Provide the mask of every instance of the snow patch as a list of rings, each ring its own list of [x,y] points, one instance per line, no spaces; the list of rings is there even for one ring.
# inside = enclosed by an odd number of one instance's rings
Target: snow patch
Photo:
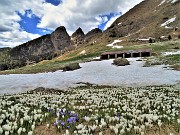
[[[173,55],[180,54],[180,51],[175,51],[177,52],[167,52],[161,53],[165,56],[170,55]]]
[[[176,17],[174,17],[168,20],[162,24],[161,23],[161,27],[163,27],[175,21],[176,19]]]
[[[123,48],[123,46],[119,46],[116,44],[122,42],[122,40],[114,40],[114,42],[110,44],[106,45],[107,46],[114,48],[119,48],[117,49],[122,48]]]
[[[137,39],[140,41],[149,41],[149,37],[148,39]]]
[[[79,54],[83,55],[87,52],[84,50],[83,51],[79,53]]]
[[[180,0],[172,0],[171,4],[172,3],[174,3]]]
[[[123,22],[119,23],[117,24],[119,25],[123,24],[121,23]]]
[[[166,2],[169,2],[174,3],[180,0],[164,0],[157,6],[160,6]]]
[[[113,49],[115,48],[119,49],[124,47],[122,46],[118,46],[116,45],[112,47]]]
[[[157,6],[160,6],[167,1],[165,0],[164,0]]]
[[[99,57],[96,57],[92,59],[97,60],[102,59]]]
[[[165,26],[166,29],[173,29],[173,27],[171,27]]]
[[[165,38],[165,36],[161,36],[160,38]]]

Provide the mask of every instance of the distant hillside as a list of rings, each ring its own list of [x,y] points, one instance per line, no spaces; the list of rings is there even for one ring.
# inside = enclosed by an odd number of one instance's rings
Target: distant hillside
[[[128,37],[129,39],[136,38],[147,38],[152,37],[156,39],[161,38],[159,37],[171,35],[173,39],[174,38],[177,38],[180,34],[180,0],[146,0],[137,5],[128,12],[122,16],[117,19],[103,34],[107,37],[115,36],[113,37]]]
[[[85,48],[84,52],[88,53],[88,51],[91,53],[99,53],[99,51],[107,50],[108,48],[106,45],[113,42],[115,39],[119,39],[122,41],[121,45],[126,45],[135,44],[134,41],[137,44],[146,42],[154,42],[180,38],[180,0],[145,0],[137,5],[125,14],[118,18],[108,29],[103,32],[100,29],[96,28],[90,31],[86,35],[80,27],[73,33],[71,37],[68,34],[65,27],[63,26],[58,27],[55,31],[50,34],[43,36],[23,44],[13,48],[0,49],[0,70],[12,69],[17,67],[21,67],[30,64],[39,62],[43,60],[49,60],[57,56],[60,56],[67,52],[73,50],[77,50],[76,54],[80,51]]]

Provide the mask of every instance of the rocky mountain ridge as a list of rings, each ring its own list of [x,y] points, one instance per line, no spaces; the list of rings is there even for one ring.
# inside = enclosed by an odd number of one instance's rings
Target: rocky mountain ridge
[[[179,13],[180,5],[180,0],[145,0],[134,7],[125,14],[121,16],[117,19],[115,21],[108,29],[103,32],[98,28],[93,29],[86,34],[84,34],[83,30],[79,27],[70,37],[68,34],[65,27],[63,26],[58,27],[55,31],[50,34],[48,34],[28,42],[18,46],[11,49],[1,49],[0,54],[4,58],[0,60],[0,70],[10,69],[23,66],[25,65],[39,62],[43,60],[51,59],[57,56],[62,55],[66,52],[75,49],[84,45],[88,46],[89,45],[95,45],[100,43],[106,45],[111,41],[115,39],[122,39],[122,41],[131,42],[137,41],[143,39],[153,38],[155,42],[164,37],[170,37],[174,39],[180,38],[180,11]]]
[[[44,35],[36,39],[27,42],[23,44],[13,48],[8,48],[8,51],[6,51],[6,52],[8,56],[7,58],[0,62],[0,70],[3,70],[10,69],[27,65],[39,62],[43,60],[49,60],[59,55],[63,55],[66,52],[76,48],[77,46],[90,42],[91,39],[97,37],[98,34],[103,32],[100,29],[96,28],[85,34],[84,33],[81,28],[78,28],[70,37],[65,28],[64,26],[59,26],[55,31],[50,34]],[[0,53],[1,52],[2,52],[7,49],[1,49]]]

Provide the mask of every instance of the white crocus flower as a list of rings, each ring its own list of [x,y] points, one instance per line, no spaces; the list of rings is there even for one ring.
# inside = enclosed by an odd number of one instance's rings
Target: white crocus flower
[[[35,129],[35,127],[34,123],[31,127],[32,131],[36,130]]]
[[[66,135],[69,135],[69,131],[67,129],[66,131]]]
[[[49,128],[50,128],[50,124],[47,124],[46,127]]]
[[[9,131],[5,131],[5,135],[9,135]]]
[[[0,134],[4,133],[3,132],[3,130],[0,126]]]
[[[7,125],[4,125],[2,126],[3,130],[8,131],[12,130],[11,129],[11,125],[10,127],[7,123]]]
[[[33,135],[33,133],[34,132],[30,131],[29,130],[28,135]]]
[[[78,130],[83,128],[84,127],[83,124],[80,124],[77,126],[76,127]]]
[[[20,127],[17,132],[19,134],[17,135],[21,135],[22,129],[21,127]]]
[[[177,123],[180,124],[180,119],[177,119]]]

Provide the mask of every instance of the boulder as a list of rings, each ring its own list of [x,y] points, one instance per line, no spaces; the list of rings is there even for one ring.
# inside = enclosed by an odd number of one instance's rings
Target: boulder
[[[123,58],[118,58],[114,60],[113,63],[114,65],[121,66],[129,65],[129,61],[127,59]]]
[[[63,71],[71,71],[81,68],[79,64],[80,63],[72,63],[68,65],[63,68]]]

